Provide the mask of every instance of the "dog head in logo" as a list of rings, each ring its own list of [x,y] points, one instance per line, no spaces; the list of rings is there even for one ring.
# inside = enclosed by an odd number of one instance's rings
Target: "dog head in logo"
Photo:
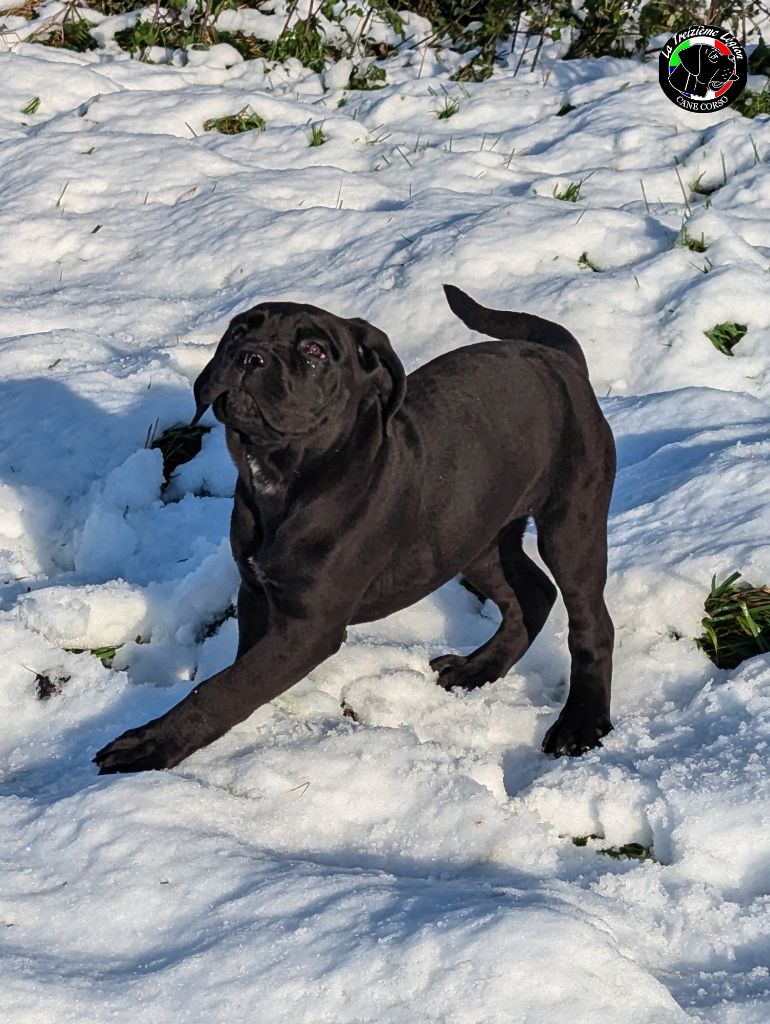
[[[737,80],[735,62],[731,55],[722,53],[715,47],[704,44],[697,44],[682,49],[678,52],[679,64],[670,72],[669,81],[676,90],[686,95],[704,97],[710,91],[717,91],[730,81]]]

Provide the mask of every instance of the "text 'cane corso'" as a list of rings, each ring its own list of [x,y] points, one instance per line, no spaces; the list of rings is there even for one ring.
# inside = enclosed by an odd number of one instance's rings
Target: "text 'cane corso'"
[[[532,315],[486,309],[454,286],[444,287],[451,309],[471,328],[494,338],[442,354],[407,376],[385,333],[361,319],[343,319],[310,305],[267,301],[235,317],[194,386],[197,421],[209,406],[226,428],[227,445],[238,470],[231,530],[232,550],[241,574],[238,608],[239,644],[235,664],[204,681],[166,714],[115,739],[95,755],[101,774],[169,768],[216,739],[305,676],[342,646],[348,625],[376,620],[414,603],[458,575],[499,607],[503,620],[493,637],[468,657],[449,653],[430,662],[442,687],[474,688],[504,676],[532,644],[555,601],[556,587],[521,548],[528,517],[534,517],[539,551],[561,592],[568,612],[571,677],[567,702],[542,742],[545,753],[577,755],[595,746],[609,730],[613,627],[603,599],[607,559],[606,526],[615,466],[613,437],[590,386],[583,352],[568,330]]]

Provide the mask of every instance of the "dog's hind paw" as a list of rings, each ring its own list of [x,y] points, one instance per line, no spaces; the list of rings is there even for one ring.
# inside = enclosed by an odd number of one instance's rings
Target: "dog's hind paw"
[[[544,753],[556,756],[578,756],[594,748],[602,746],[601,739],[614,728],[606,713],[596,714],[579,709],[574,710],[565,706],[556,722],[548,729],[542,743],[542,749]]]
[[[456,687],[469,690],[480,687],[499,678],[503,674],[498,668],[487,663],[475,660],[473,656],[464,657],[459,655],[445,655],[431,660],[430,665],[433,670],[438,672],[438,684],[447,690]]]

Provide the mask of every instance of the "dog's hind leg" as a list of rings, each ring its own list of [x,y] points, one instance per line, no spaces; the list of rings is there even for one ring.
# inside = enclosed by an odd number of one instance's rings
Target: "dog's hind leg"
[[[503,676],[526,651],[542,628],[555,599],[556,589],[548,578],[522,550],[522,538],[526,523],[526,517],[512,521],[503,529],[492,546],[463,570],[462,575],[473,590],[496,603],[504,619],[496,633],[480,648],[466,657],[458,655],[445,655],[431,660],[431,667],[439,673],[439,683],[446,688],[454,686],[474,688]]]
[[[557,720],[546,733],[542,746],[544,752],[559,755],[578,755],[599,744],[599,740],[612,729],[610,717],[610,693],[614,629],[603,598],[607,564],[606,515],[610,488],[604,488],[604,493],[591,493],[587,486],[571,500],[566,500],[555,510],[537,519],[539,549],[561,592],[568,615],[568,643],[571,656],[571,672],[568,699]]]

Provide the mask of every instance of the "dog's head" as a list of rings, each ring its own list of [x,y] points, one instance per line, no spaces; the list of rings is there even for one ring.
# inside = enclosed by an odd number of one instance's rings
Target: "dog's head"
[[[326,437],[332,444],[336,434],[350,428],[350,418],[366,395],[374,395],[381,404],[385,428],[405,397],[406,383],[405,371],[384,333],[361,319],[344,319],[313,306],[284,302],[266,302],[233,318],[215,353],[194,384],[196,405],[195,424],[210,405],[218,419],[255,443],[273,447]]]

